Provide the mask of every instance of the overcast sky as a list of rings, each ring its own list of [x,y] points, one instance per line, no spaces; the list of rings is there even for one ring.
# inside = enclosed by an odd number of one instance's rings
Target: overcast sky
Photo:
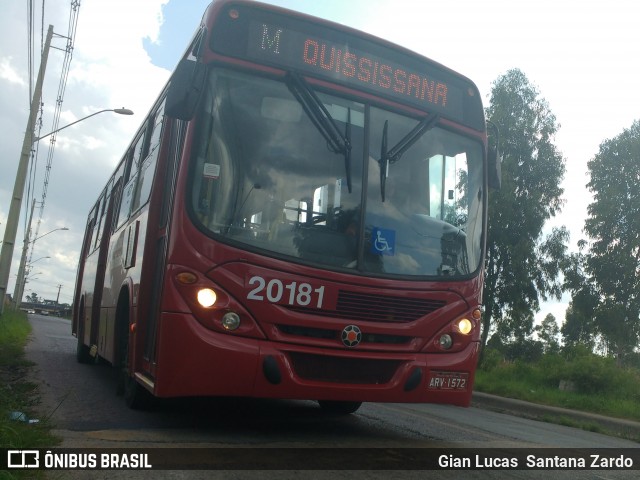
[[[555,142],[566,159],[565,208],[552,224],[569,226],[573,246],[581,237],[588,202],[586,163],[597,153],[600,143],[619,134],[640,117],[640,42],[639,13],[636,0],[485,0],[449,0],[442,2],[399,0],[273,0],[269,2],[352,26],[416,51],[466,75],[478,85],[486,106],[492,82],[511,68],[520,68],[547,100],[561,127]],[[24,294],[35,292],[46,299],[55,299],[60,288],[60,301],[71,303],[80,246],[88,211],[187,45],[209,0],[81,0],[72,62],[60,120],[60,127],[101,109],[127,107],[137,113],[132,118],[105,112],[58,134],[39,235],[64,226],[70,230],[53,232],[35,243],[33,274]],[[27,1],[4,0],[0,24],[0,202],[0,241],[4,233],[12,189],[29,110]],[[36,51],[34,78],[38,70],[42,26],[54,25],[53,47],[66,48],[72,0],[46,0],[42,19],[42,0],[34,0]],[[42,134],[50,132],[64,54],[52,48],[47,67],[43,97],[44,111]],[[48,141],[41,142],[33,191],[38,202],[42,197]],[[7,292],[13,293],[27,210],[24,204]],[[563,321],[567,300],[545,304],[538,317],[551,313]]]

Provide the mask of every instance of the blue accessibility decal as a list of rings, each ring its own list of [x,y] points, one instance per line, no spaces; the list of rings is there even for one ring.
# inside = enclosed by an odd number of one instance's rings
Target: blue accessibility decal
[[[372,254],[393,256],[395,253],[395,230],[386,229],[374,227],[372,231],[371,246],[370,250]]]

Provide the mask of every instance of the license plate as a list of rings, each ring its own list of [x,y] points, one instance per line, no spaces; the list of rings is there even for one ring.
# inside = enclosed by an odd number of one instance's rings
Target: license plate
[[[428,389],[437,390],[466,390],[468,383],[468,373],[456,372],[439,372],[435,371],[431,373],[431,377],[428,385]]]

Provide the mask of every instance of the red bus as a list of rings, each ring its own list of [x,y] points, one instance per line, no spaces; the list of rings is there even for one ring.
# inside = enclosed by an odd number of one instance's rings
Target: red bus
[[[468,79],[428,59],[380,39],[337,24],[252,1],[222,0],[211,3],[188,49],[89,214],[78,268],[72,329],[77,338],[77,358],[81,363],[104,359],[122,371],[119,387],[130,407],[141,408],[153,397],[212,396],[312,399],[331,412],[352,413],[364,402],[433,402],[469,406],[479,348],[488,191],[500,165],[488,147],[484,112],[477,87]]]

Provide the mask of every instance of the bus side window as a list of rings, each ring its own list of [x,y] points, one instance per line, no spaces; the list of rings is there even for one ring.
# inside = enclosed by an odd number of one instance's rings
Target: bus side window
[[[111,232],[113,232],[117,229],[118,225],[120,206],[122,198],[122,190],[123,184],[126,180],[125,176],[127,164],[126,160],[121,162],[113,177],[114,179],[114,187],[112,191],[113,201],[113,214],[111,220]]]
[[[145,142],[144,141],[144,128],[139,134],[138,138],[134,142],[132,150],[134,151],[132,156],[133,162],[132,168],[135,170],[139,169],[139,167],[143,159]]]
[[[153,124],[153,129],[149,136],[150,137],[149,144],[149,151],[148,156],[150,156],[154,151],[158,149],[160,145],[162,128],[164,117],[164,100],[156,111],[152,126]]]
[[[102,203],[99,215],[99,218],[96,224],[97,226],[97,230],[95,238],[95,248],[98,248],[100,243],[104,228],[104,224],[105,218],[112,192],[113,184],[113,177],[109,182],[103,193],[102,198]]]
[[[138,176],[139,179],[132,205],[131,211],[135,212],[144,205],[146,204],[150,194],[157,156],[155,158],[149,157],[143,162]]]
[[[90,250],[93,251],[98,247],[100,238],[100,230],[101,222],[105,206],[105,192],[103,191],[99,199],[96,204],[96,216],[93,228],[93,232],[92,239],[93,243]]]
[[[137,174],[134,173],[128,183],[124,187],[122,191],[122,198],[121,198],[117,224],[118,227],[125,223],[128,219],[131,211],[131,206],[132,202],[137,179]]]
[[[119,204],[119,208],[116,215],[113,216],[117,218],[116,228],[119,227],[128,220],[129,216],[132,212],[131,208],[137,179],[137,173],[142,160],[141,156],[144,150],[145,129],[143,128],[138,135],[126,155],[123,165],[123,181],[129,180],[122,189],[122,195]]]
[[[163,123],[164,101],[157,110],[152,118],[153,122],[151,126],[152,130],[149,134],[149,152],[147,156],[140,166],[138,185],[136,191],[131,210],[133,213],[146,204],[149,198],[153,181],[158,156],[160,148],[161,135]]]
[[[92,241],[94,237],[94,230],[96,218],[97,209],[98,205],[94,205],[88,217],[85,235],[88,237],[85,239],[84,253],[85,257],[93,250],[92,245],[93,247]]]

